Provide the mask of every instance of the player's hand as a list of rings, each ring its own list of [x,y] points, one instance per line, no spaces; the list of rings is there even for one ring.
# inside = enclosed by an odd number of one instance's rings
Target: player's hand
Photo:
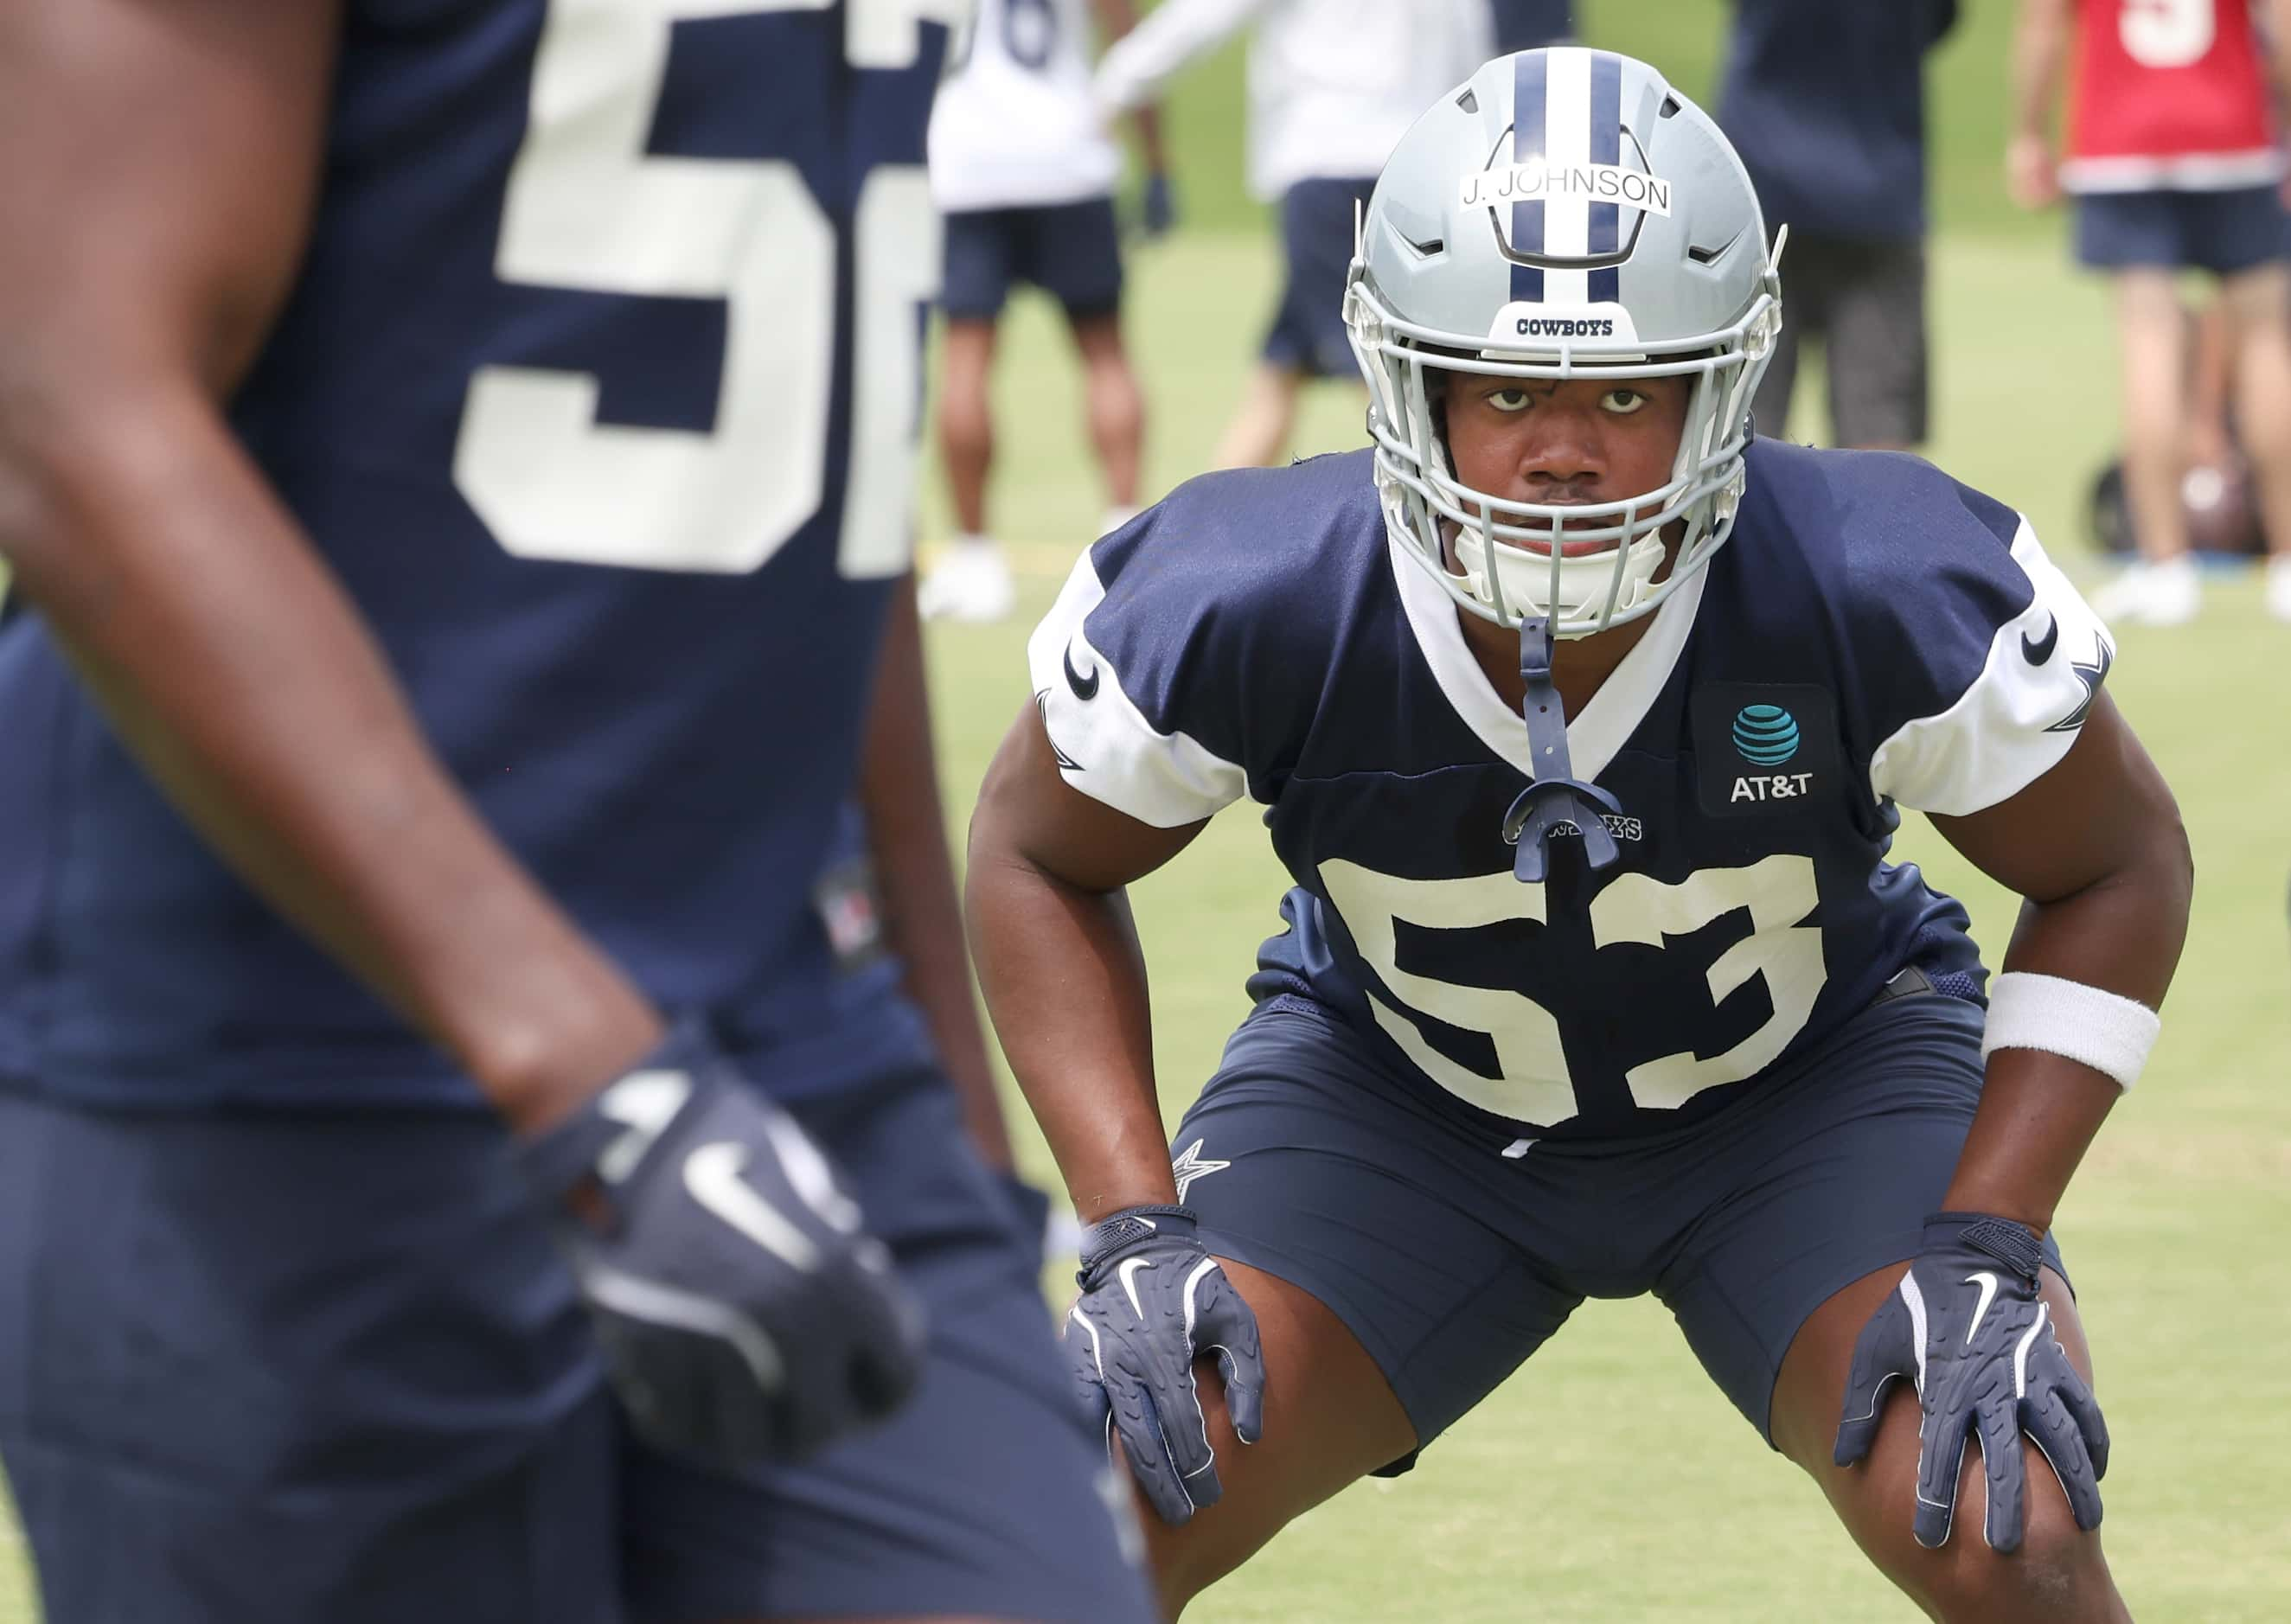
[[[1087,1232],[1078,1278],[1082,1293],[1070,1312],[1064,1340],[1076,1391],[1106,1429],[1109,1451],[1117,1434],[1148,1502],[1165,1523],[1180,1525],[1222,1493],[1194,1377],[1195,1356],[1215,1351],[1235,1434],[1246,1443],[1261,1436],[1264,1374],[1256,1316],[1195,1236],[1195,1216],[1183,1207],[1142,1206],[1116,1213]]]
[[[822,1152],[793,1119],[749,1085],[696,1027],[688,1025],[564,1122],[518,1146],[519,1164],[545,1207],[590,1312],[615,1386],[639,1432],[656,1444],[727,1467],[802,1456],[840,1434],[894,1410],[917,1382],[921,1360],[922,1314],[893,1273],[887,1248],[863,1231],[860,1213]]]
[[[1170,176],[1166,171],[1154,171],[1146,176],[1141,194],[1140,222],[1146,240],[1158,239],[1170,231],[1177,222],[1177,210]]]
[[[2062,1350],[2038,1289],[2039,1243],[2025,1225],[1975,1213],[1943,1212],[1929,1216],[1910,1270],[1864,1328],[1854,1352],[1833,1459],[1846,1467],[1867,1457],[1877,1430],[1885,1388],[1899,1377],[1915,1381],[1921,1405],[1920,1454],[1913,1532],[1921,1546],[1936,1548],[1949,1539],[1967,1433],[1978,1436],[1988,1478],[1986,1541],[2000,1553],[2018,1549],[2023,1533],[2024,1430],[2038,1445],[2059,1479],[2078,1527],[2090,1532],[2102,1520],[2098,1481],[2105,1473],[2110,1441],[2099,1407]]]
[[[2040,209],[2057,202],[2061,195],[2058,172],[2048,142],[2042,135],[2015,134],[2008,142],[2006,157],[2007,191],[2014,203],[2026,209]]]

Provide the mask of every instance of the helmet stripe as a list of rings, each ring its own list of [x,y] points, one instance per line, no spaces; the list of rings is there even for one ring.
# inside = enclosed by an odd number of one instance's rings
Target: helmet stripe
[[[1530,52],[1515,58],[1512,158],[1516,165],[1541,158],[1545,149],[1547,52]],[[1541,253],[1544,246],[1545,205],[1541,201],[1515,203],[1512,206],[1511,245],[1515,252]],[[1544,296],[1544,274],[1539,268],[1513,262],[1510,271],[1510,297],[1513,301],[1540,302]]]
[[[1619,166],[1621,161],[1620,92],[1622,60],[1612,52],[1593,52],[1590,66],[1590,160],[1596,164]],[[1592,255],[1611,254],[1620,247],[1620,205],[1611,203],[1595,203],[1590,205],[1588,249]],[[1619,302],[1618,267],[1593,269],[1588,277],[1588,299],[1594,302]]]
[[[1549,51],[1547,86],[1544,158],[1550,176],[1580,173],[1590,159],[1591,101],[1590,51],[1568,46]],[[1546,266],[1544,281],[1546,302],[1555,306],[1580,306],[1588,301],[1587,272],[1580,265],[1588,251],[1591,203],[1580,189],[1546,183],[1543,253],[1555,261],[1572,262],[1572,269]]]

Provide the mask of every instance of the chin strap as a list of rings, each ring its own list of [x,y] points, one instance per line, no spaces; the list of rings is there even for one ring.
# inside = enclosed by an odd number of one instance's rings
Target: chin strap
[[[1616,862],[1619,849],[1601,815],[1601,810],[1620,816],[1620,805],[1610,792],[1572,778],[1564,704],[1550,678],[1553,641],[1548,618],[1529,618],[1521,623],[1521,670],[1526,688],[1523,709],[1536,770],[1531,782],[1505,815],[1502,830],[1504,840],[1515,846],[1515,875],[1522,883],[1541,883],[1548,874],[1545,838],[1560,827],[1573,827],[1582,838],[1586,857],[1592,870],[1603,869]]]

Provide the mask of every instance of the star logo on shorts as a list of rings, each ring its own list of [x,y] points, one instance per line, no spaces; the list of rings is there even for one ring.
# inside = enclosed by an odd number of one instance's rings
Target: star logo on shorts
[[[1196,1139],[1179,1153],[1171,1164],[1176,1181],[1178,1202],[1183,1203],[1191,1183],[1200,1178],[1227,1169],[1232,1164],[1227,1161],[1203,1158],[1202,1154],[1205,1140]]]

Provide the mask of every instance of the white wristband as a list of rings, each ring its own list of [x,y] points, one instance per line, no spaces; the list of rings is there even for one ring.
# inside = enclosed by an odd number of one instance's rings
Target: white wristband
[[[2070,979],[2028,972],[2000,973],[1990,989],[1990,1004],[1981,1052],[1984,1060],[1998,1049],[2030,1049],[2059,1055],[2102,1071],[2127,1090],[2136,1080],[2160,1031],[2159,1015],[2136,1001]]]

